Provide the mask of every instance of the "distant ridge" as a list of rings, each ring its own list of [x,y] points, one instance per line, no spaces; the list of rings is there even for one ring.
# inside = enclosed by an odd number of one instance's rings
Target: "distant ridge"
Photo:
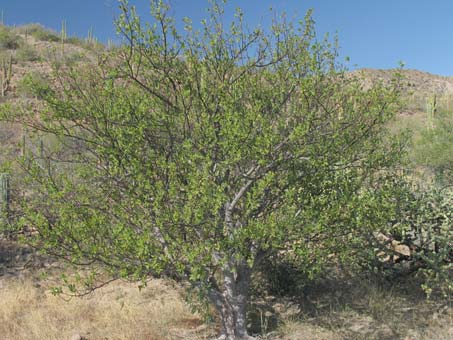
[[[354,74],[361,74],[365,81],[373,83],[373,82],[381,80],[387,82],[391,80],[395,72],[398,71],[403,75],[403,84],[407,93],[416,96],[426,96],[435,94],[443,96],[448,95],[453,95],[453,77],[437,75],[422,71],[413,69],[402,70],[390,69],[378,69],[364,68],[351,72]]]

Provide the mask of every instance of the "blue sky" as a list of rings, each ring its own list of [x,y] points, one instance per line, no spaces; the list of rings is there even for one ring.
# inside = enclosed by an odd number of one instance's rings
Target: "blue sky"
[[[280,12],[286,11],[289,17],[302,18],[308,8],[313,8],[317,31],[321,36],[327,32],[333,33],[338,32],[342,58],[348,56],[351,60],[350,67],[392,68],[397,67],[399,61],[403,61],[406,67],[443,75],[453,75],[453,0],[242,0],[229,0],[226,10],[227,18],[233,14],[235,7],[241,7],[250,26],[258,24],[267,25],[270,19],[269,6]],[[0,0],[0,11],[3,10],[4,21],[9,25],[37,22],[59,31],[62,20],[66,20],[69,34],[85,37],[92,26],[96,37],[105,42],[109,39],[115,39],[115,30],[112,23],[114,16],[118,13],[116,0]],[[205,16],[205,9],[208,5],[208,0],[170,0],[173,7],[172,13],[179,19],[185,16],[191,17],[196,24]],[[131,0],[137,7],[138,11],[145,19],[148,15],[149,0]]]

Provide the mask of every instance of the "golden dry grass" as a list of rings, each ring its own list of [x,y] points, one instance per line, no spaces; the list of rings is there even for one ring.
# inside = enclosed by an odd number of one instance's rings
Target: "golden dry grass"
[[[192,313],[180,296],[178,288],[161,280],[153,280],[140,292],[136,285],[123,282],[115,282],[83,298],[73,298],[69,301],[65,301],[60,297],[53,296],[46,288],[35,286],[31,279],[11,279],[0,281],[0,339],[5,340],[35,340],[39,339],[54,340],[70,339],[74,334],[79,334],[90,340],[112,339],[131,340],[190,339],[200,339],[209,333],[209,329],[203,328],[200,317]]]
[[[424,322],[419,320],[418,324],[414,324],[412,329],[408,329],[403,332],[396,332],[393,327],[401,320],[395,319],[393,324],[381,323],[377,323],[372,317],[357,313],[344,311],[346,312],[336,313],[331,315],[321,322],[316,319],[295,319],[283,320],[278,330],[279,336],[271,339],[274,340],[368,340],[449,340],[453,339],[453,334],[452,321],[451,317],[443,317],[439,319],[428,319]]]

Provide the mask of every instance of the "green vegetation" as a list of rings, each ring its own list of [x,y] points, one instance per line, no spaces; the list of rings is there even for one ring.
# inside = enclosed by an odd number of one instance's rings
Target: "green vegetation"
[[[66,21],[62,21],[60,36],[61,51],[62,55],[64,54],[65,42],[66,44],[67,36]]]
[[[20,62],[32,62],[39,61],[40,57],[36,50],[34,48],[27,44],[23,44],[21,47],[16,50],[15,58],[14,59]]]
[[[416,164],[424,167],[428,169],[434,174],[435,180],[440,186],[453,186],[453,154],[452,150],[453,140],[453,112],[439,112],[432,120],[428,128],[421,130],[419,137],[415,141],[413,152],[413,158]]]
[[[1,97],[5,97],[8,90],[9,90],[12,74],[12,63],[13,63],[11,54],[7,55],[9,56],[3,55],[1,58],[1,68],[0,73],[1,71],[0,80],[0,91]]]
[[[37,86],[44,90],[40,91],[45,93],[44,89],[50,86],[48,79],[42,74],[37,72],[31,72],[22,78],[17,85],[16,90],[17,94],[25,98],[32,98],[36,97],[36,98],[40,99],[44,96],[42,94],[38,94],[32,89]]]
[[[38,40],[45,41],[54,42],[58,42],[60,41],[60,37],[58,33],[46,28],[39,24],[32,24],[30,25],[25,26],[21,29],[28,31],[26,32],[33,37]]]
[[[9,206],[10,198],[9,179],[9,175],[5,173],[0,173],[0,224],[3,228],[8,222]]]
[[[397,136],[403,131],[409,131],[411,136],[406,160],[401,164],[402,178],[397,178],[399,191],[395,196],[400,203],[388,211],[389,220],[379,228],[379,234],[370,233],[357,241],[357,247],[366,250],[362,253],[362,268],[366,267],[380,271],[383,276],[394,279],[407,275],[416,276],[420,281],[427,295],[439,295],[448,298],[453,291],[452,283],[452,252],[451,247],[453,223],[452,218],[453,177],[452,170],[453,133],[452,111],[448,111],[450,96],[426,95],[423,102],[417,102],[422,111],[400,116],[392,124],[392,129]],[[410,98],[405,107],[413,106]]]
[[[452,293],[451,250],[453,209],[453,191],[434,188],[423,188],[412,182],[398,182],[398,192],[394,196],[397,200],[397,204],[392,206],[387,212],[388,221],[379,228],[364,234],[362,239],[356,240],[362,266],[379,271],[383,277],[395,278],[416,273],[423,288],[429,297],[434,292],[446,298]]]
[[[83,39],[76,37],[69,37],[65,40],[70,44],[71,44],[79,46],[85,46],[85,41]]]
[[[87,44],[92,45],[96,44],[97,42],[96,38],[95,38],[93,33],[93,29],[92,26],[88,32],[87,38],[86,40]]]
[[[0,25],[0,49],[17,49],[20,45],[22,40],[21,39],[18,35],[14,33],[11,29],[6,26],[2,25]]]

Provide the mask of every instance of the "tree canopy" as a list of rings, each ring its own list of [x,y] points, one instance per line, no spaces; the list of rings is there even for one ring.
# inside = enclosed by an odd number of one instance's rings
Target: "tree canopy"
[[[329,253],[341,255],[355,231],[368,226],[372,214],[374,223],[384,220],[382,210],[385,199],[378,181],[388,175],[400,152],[399,141],[387,138],[385,125],[393,115],[398,102],[398,78],[391,86],[375,85],[366,89],[358,77],[346,72],[338,63],[336,41],[317,39],[310,13],[298,24],[275,20],[271,30],[248,29],[239,10],[230,26],[224,24],[221,6],[214,3],[200,29],[196,30],[187,18],[184,32],[178,30],[167,6],[160,1],[151,1],[153,22],[143,24],[132,8],[122,1],[117,27],[125,43],[100,55],[97,63],[87,65],[55,66],[56,83],[51,85],[30,82],[40,102],[38,115],[32,110],[17,112],[8,118],[24,123],[44,140],[40,152],[26,152],[21,163],[29,181],[30,194],[24,195],[22,224],[33,225],[38,230],[37,241],[42,249],[77,264],[100,264],[116,277],[138,279],[165,274],[189,282],[217,308],[222,324],[221,332],[224,339],[246,339],[247,335],[245,314],[253,271],[262,259],[274,252],[288,253],[301,258],[315,269]]]

